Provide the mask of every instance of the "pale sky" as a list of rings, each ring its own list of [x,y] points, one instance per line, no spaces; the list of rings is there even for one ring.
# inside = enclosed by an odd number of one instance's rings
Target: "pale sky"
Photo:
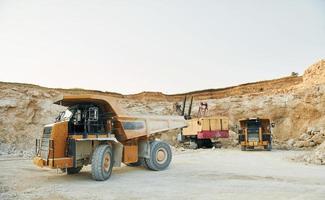
[[[96,89],[124,93],[135,93],[145,91],[159,91],[170,94],[210,88],[217,88],[285,76],[294,71],[300,74],[311,64],[325,57],[325,0],[181,0],[105,0],[101,1],[95,0],[0,0],[0,81],[32,83],[48,87]]]

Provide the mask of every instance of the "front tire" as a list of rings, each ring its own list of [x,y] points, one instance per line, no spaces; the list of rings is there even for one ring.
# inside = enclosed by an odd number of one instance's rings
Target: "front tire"
[[[113,155],[112,148],[108,145],[99,145],[95,150],[92,157],[92,163],[91,168],[92,174],[92,178],[97,181],[102,181],[107,180],[110,176],[112,172],[113,164]]]
[[[144,159],[145,163],[145,167],[146,165],[150,170],[157,171],[165,170],[169,165],[172,159],[172,152],[170,147],[167,143],[159,141],[153,141],[150,145],[150,158],[146,158]]]

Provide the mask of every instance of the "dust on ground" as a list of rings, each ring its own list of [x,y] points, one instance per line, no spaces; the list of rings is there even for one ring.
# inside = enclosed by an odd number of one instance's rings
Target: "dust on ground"
[[[142,167],[127,167],[115,168],[111,177],[108,181],[98,182],[92,180],[89,167],[84,168],[80,174],[70,176],[59,173],[55,170],[41,169],[34,166],[31,160],[14,160],[16,158],[0,157],[0,199],[85,199],[89,200],[94,199],[200,199],[271,199],[284,200],[292,199],[299,200],[312,199],[324,199],[325,193],[325,166],[310,165],[291,161],[292,157],[306,152],[300,151],[284,151],[276,150],[271,152],[261,151],[243,152],[236,149],[201,149],[199,150],[176,150],[170,167],[166,171],[155,172],[147,170]]]

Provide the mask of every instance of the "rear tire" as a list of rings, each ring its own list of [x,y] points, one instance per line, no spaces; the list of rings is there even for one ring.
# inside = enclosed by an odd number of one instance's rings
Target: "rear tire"
[[[204,142],[204,146],[207,148],[212,148],[213,146],[213,141],[212,143],[211,139],[205,139],[203,140]]]
[[[148,169],[150,169],[146,161],[146,158],[144,158],[143,161],[143,166]]]
[[[197,139],[197,148],[202,148],[204,145],[204,140],[200,139]]]
[[[107,180],[110,176],[112,172],[113,164],[113,155],[112,148],[108,145],[99,145],[95,150],[92,157],[92,162],[91,166],[92,178],[97,181],[102,181]]]
[[[241,146],[241,151],[246,151],[247,150],[246,146]]]
[[[66,170],[68,175],[76,174],[80,172],[82,168],[82,166],[80,167],[75,167],[67,168],[67,170]]]
[[[213,143],[212,143],[211,139],[197,139],[198,148],[203,148],[203,147],[207,148],[211,148],[213,147]]]
[[[166,169],[169,165],[172,159],[172,152],[170,147],[167,143],[159,141],[153,141],[150,145],[150,158],[144,158],[145,164],[148,168],[149,169],[155,171],[160,171]]]

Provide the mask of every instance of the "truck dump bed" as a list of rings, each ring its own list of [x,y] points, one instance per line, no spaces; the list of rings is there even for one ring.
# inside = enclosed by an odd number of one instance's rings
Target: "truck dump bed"
[[[110,113],[114,122],[112,129],[117,130],[113,133],[119,141],[123,141],[135,138],[142,137],[148,137],[148,135],[175,129],[182,128],[187,126],[186,120],[180,116],[162,116],[138,115],[134,115],[127,110],[122,108],[119,105],[119,99],[116,98],[98,95],[73,95],[69,96],[65,96],[60,100],[55,103],[64,106],[73,106],[78,104],[89,103],[95,104],[103,109],[105,113]]]

